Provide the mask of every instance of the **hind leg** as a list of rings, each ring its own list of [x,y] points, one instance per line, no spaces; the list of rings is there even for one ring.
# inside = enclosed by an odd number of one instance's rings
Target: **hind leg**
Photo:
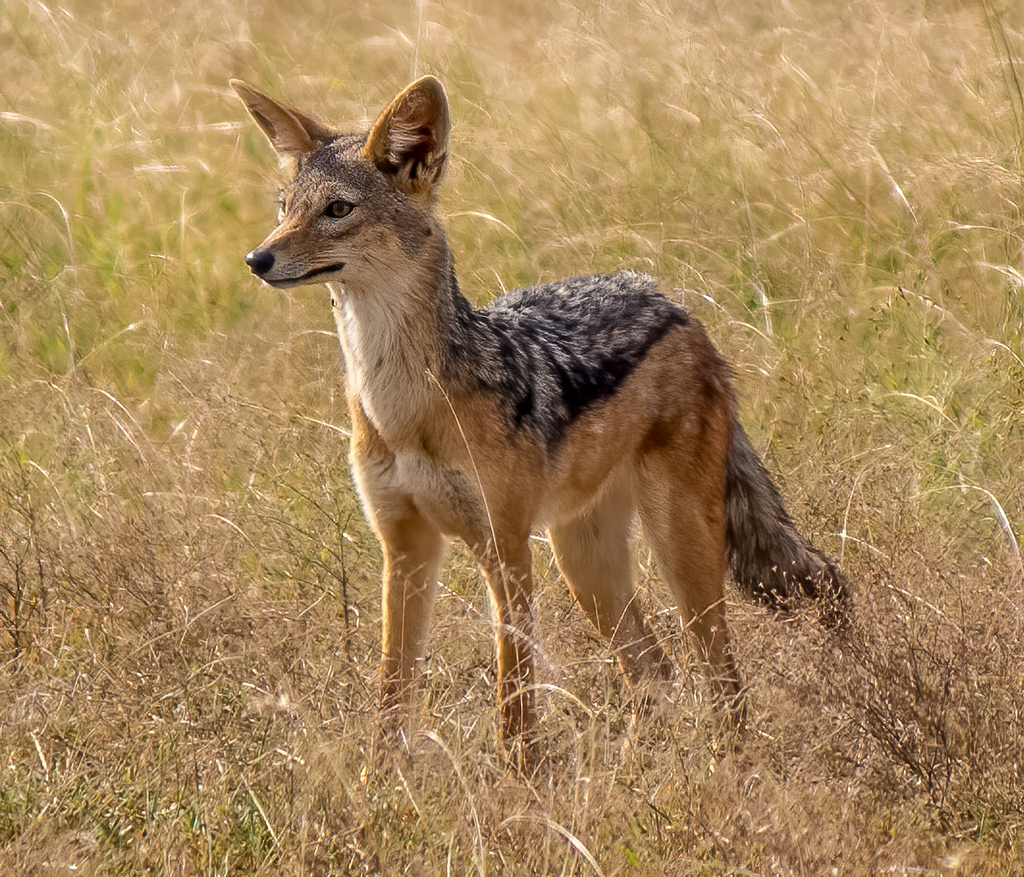
[[[641,490],[639,506],[645,534],[655,554],[661,571],[678,603],[688,629],[696,640],[701,658],[708,668],[709,680],[718,695],[728,704],[739,706],[743,687],[732,654],[727,630],[723,585],[727,567],[724,479],[715,477],[714,460],[701,459],[688,447],[675,449],[670,448],[644,459],[640,474]]]
[[[600,633],[610,641],[623,671],[630,683],[636,685],[646,678],[671,679],[673,667],[644,621],[632,580],[629,544],[629,530],[633,509],[628,497],[615,493],[605,498],[594,508],[573,520],[550,528],[549,533],[558,564],[576,600]]]

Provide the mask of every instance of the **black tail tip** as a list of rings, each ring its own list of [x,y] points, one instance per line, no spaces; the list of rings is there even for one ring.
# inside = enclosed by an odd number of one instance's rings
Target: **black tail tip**
[[[849,628],[853,615],[853,602],[848,581],[836,563],[815,552],[813,556],[818,562],[813,570],[804,569],[800,572],[781,573],[778,567],[773,567],[763,575],[736,577],[739,586],[756,601],[780,616],[784,616],[800,606],[812,603],[816,605],[820,624],[828,630],[839,631]]]
[[[828,560],[813,595],[818,600],[819,619],[823,627],[829,630],[840,631],[850,628],[853,617],[853,604],[848,581],[843,573],[834,562]]]

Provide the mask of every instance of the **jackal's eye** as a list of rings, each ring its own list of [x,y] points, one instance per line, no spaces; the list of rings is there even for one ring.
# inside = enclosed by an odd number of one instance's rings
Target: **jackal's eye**
[[[330,218],[338,219],[343,218],[351,214],[354,209],[354,205],[343,200],[336,200],[329,203],[324,211],[324,215]]]

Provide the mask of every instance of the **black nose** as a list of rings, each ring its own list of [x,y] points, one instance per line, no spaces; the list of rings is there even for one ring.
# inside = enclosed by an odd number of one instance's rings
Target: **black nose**
[[[273,268],[275,261],[275,257],[272,251],[264,249],[255,249],[246,255],[245,259],[246,263],[254,274],[263,276]]]

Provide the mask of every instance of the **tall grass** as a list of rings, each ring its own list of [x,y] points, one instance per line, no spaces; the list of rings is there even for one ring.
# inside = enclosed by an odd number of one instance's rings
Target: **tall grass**
[[[487,873],[492,874],[1020,874],[1024,853],[1024,569],[1021,558],[1024,379],[1024,20],[1015,0],[825,3],[809,0],[622,4],[393,2],[116,4],[12,1],[0,9],[0,871],[21,874]],[[685,671],[660,715],[639,733],[611,658],[566,595],[546,545],[537,543],[546,770],[529,782],[509,776],[493,735],[490,613],[471,562],[456,548],[446,566],[410,757],[388,760],[371,751],[380,559],[349,482],[339,355],[323,291],[308,288],[285,297],[256,285],[240,258],[272,225],[276,173],[271,152],[225,84],[239,75],[340,125],[363,126],[409,78],[430,71],[445,79],[455,115],[453,161],[442,202],[466,293],[482,303],[499,289],[584,271],[646,269],[700,318],[735,365],[745,420],[803,528],[845,565],[857,598],[859,636],[836,642],[800,615],[781,623],[737,599],[729,612],[753,706],[745,734],[719,729],[702,685]],[[689,653],[642,548],[636,562],[653,622],[684,670]]]

